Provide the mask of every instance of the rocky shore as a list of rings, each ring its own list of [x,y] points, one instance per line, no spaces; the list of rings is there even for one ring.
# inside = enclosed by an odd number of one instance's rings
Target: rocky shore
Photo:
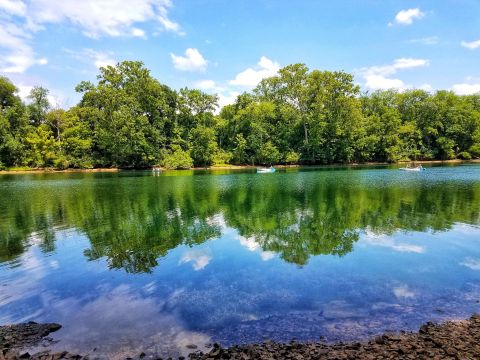
[[[213,345],[208,353],[196,352],[190,354],[187,359],[196,360],[237,359],[241,360],[258,359],[290,359],[294,360],[311,359],[413,359],[480,359],[480,315],[473,315],[470,319],[466,320],[446,322],[442,324],[429,323],[422,325],[417,333],[404,332],[398,333],[386,333],[367,342],[327,344],[322,342],[306,343],[291,342],[286,344],[267,342],[261,344],[239,345],[228,348],[223,348],[217,344]],[[30,323],[0,327],[0,360],[21,359],[49,360],[66,359],[92,359],[92,357],[71,354],[67,352],[51,353],[47,351],[33,354],[24,350],[36,345],[40,342],[48,342],[50,333],[59,329],[61,325],[55,324],[40,324]],[[137,359],[161,359],[142,354],[138,355]]]

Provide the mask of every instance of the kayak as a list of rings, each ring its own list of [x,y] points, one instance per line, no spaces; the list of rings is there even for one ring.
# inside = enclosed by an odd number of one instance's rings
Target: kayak
[[[271,167],[269,168],[257,168],[257,173],[273,173],[277,170],[275,168]]]
[[[407,171],[422,171],[427,169],[423,168],[421,165],[417,167],[408,167],[400,168],[400,170]]]

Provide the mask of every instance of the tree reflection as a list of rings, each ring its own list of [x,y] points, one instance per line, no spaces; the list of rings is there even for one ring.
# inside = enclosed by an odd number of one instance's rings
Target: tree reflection
[[[158,265],[158,261],[178,245],[193,246],[221,236],[225,226],[236,229],[241,236],[254,239],[264,251],[275,251],[285,261],[301,265],[306,264],[311,256],[328,254],[343,256],[351,251],[362,230],[368,230],[378,234],[390,234],[396,231],[445,231],[458,222],[480,224],[480,184],[474,181],[465,183],[434,183],[429,187],[413,183],[405,186],[401,183],[379,186],[362,178],[362,172],[353,171],[339,178],[335,172],[320,172],[261,177],[244,174],[221,176],[126,176],[98,174],[78,174],[60,184],[42,181],[41,176],[30,176],[30,186],[4,187],[0,188],[0,198],[11,200],[0,204],[0,262],[11,260],[24,252],[35,233],[43,251],[54,251],[57,227],[76,228],[90,239],[90,248],[83,253],[87,258],[93,260],[105,257],[112,268],[122,268],[131,273],[148,272]],[[58,180],[65,179],[65,175],[59,175]]]

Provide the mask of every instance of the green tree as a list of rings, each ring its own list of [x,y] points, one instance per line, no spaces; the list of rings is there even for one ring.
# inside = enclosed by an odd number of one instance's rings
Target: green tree
[[[39,86],[34,86],[31,90],[28,97],[30,104],[28,105],[28,109],[31,123],[35,126],[39,126],[45,122],[47,113],[51,106],[51,105],[48,99],[49,90],[43,87]]]
[[[190,136],[190,152],[195,165],[198,166],[208,166],[213,164],[214,157],[218,150],[218,146],[216,140],[216,135],[214,129],[203,126],[198,126],[191,131]]]

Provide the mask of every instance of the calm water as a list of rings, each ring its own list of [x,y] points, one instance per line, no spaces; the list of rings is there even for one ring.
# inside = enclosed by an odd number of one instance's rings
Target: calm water
[[[424,321],[465,317],[480,309],[480,166],[463,165],[451,167],[432,167],[422,173],[408,173],[389,168],[349,169],[299,169],[260,175],[249,172],[197,173],[175,172],[154,176],[149,172],[6,175],[0,176],[0,324],[31,320],[60,322],[65,327],[54,335],[59,342],[54,347],[99,354],[111,357],[138,354],[140,349],[163,355],[185,354],[189,344],[258,342],[268,338],[278,340],[315,340],[323,336],[329,341],[359,339],[387,330],[415,329]]]

